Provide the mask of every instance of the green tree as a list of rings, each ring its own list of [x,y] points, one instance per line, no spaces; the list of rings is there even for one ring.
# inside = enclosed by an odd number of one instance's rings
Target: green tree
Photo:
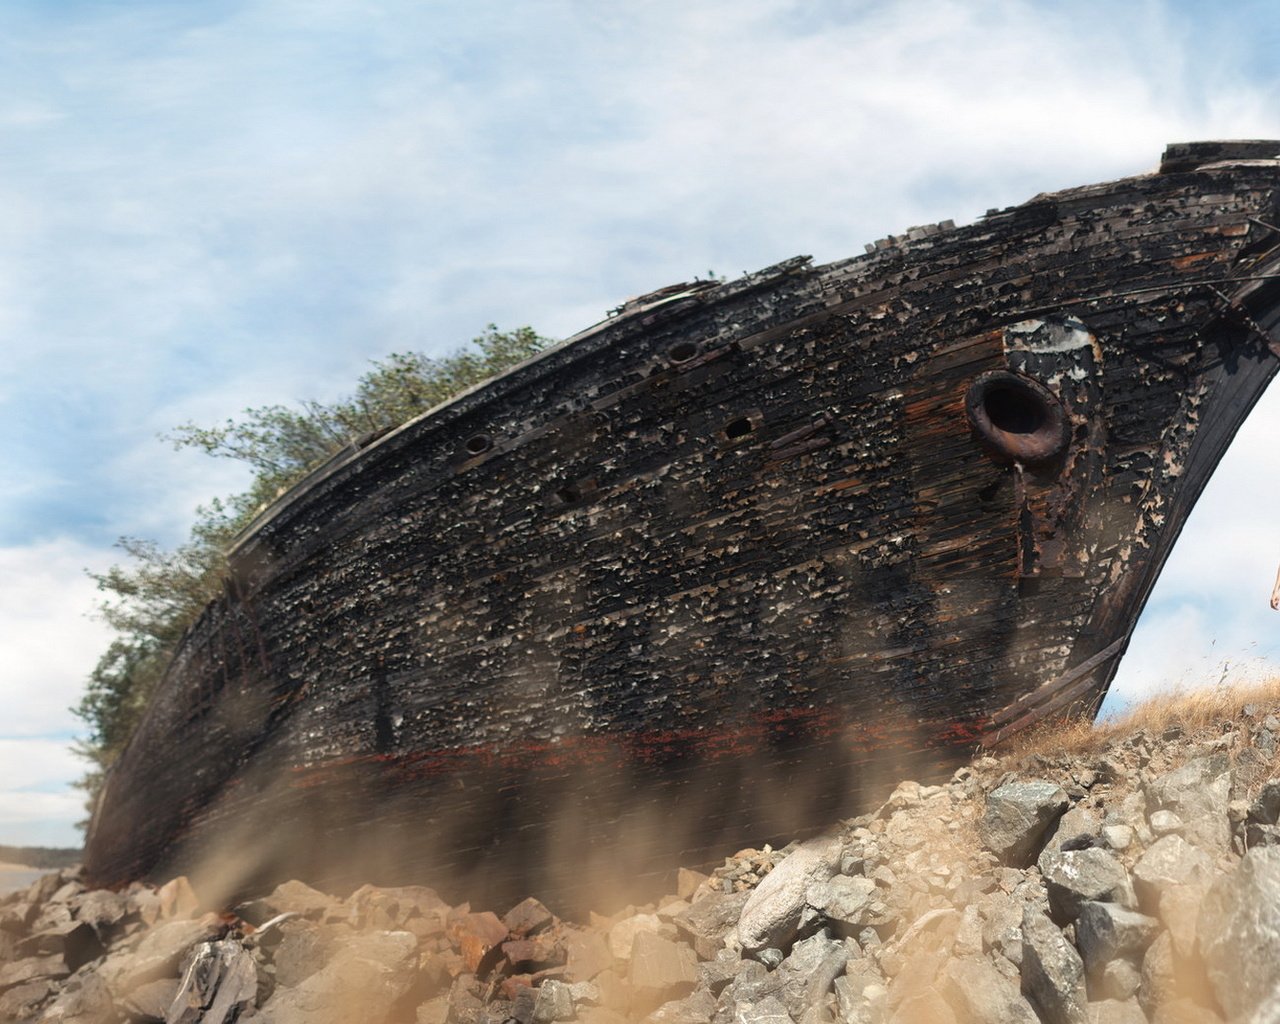
[[[469,345],[438,359],[417,352],[395,353],[373,363],[350,397],[330,404],[304,400],[295,407],[274,405],[245,410],[241,417],[211,428],[185,423],[165,437],[178,449],[191,448],[247,464],[253,473],[246,491],[199,507],[189,540],[170,552],[145,539],[123,538],[117,543],[131,561],[93,576],[104,598],[99,611],[116,635],[90,675],[76,713],[88,726],[88,736],[76,749],[91,765],[80,785],[93,803],[105,772],[128,742],[182,635],[224,585],[226,548],[272,500],[340,450],[402,423],[534,355],[551,342],[527,326],[504,332],[491,325]]]

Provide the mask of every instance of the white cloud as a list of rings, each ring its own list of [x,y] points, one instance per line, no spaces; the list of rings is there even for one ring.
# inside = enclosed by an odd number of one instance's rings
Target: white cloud
[[[21,547],[0,548],[0,623],[0,698],[4,711],[0,725],[0,736],[7,738],[44,736],[75,731],[79,724],[67,709],[78,700],[85,680],[108,641],[109,633],[105,625],[89,616],[97,601],[96,587],[83,571],[87,567],[101,570],[107,565],[112,554],[65,538]]]

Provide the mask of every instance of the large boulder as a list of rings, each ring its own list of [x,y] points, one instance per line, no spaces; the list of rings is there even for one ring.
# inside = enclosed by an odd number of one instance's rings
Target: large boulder
[[[1052,914],[1058,922],[1065,924],[1075,919],[1084,903],[1091,901],[1116,903],[1129,908],[1137,907],[1134,890],[1124,865],[1108,851],[1095,847],[1076,850],[1046,850],[1039,858],[1038,865],[1046,885]]]
[[[1082,960],[1057,926],[1042,913],[1029,906],[1024,914],[1022,925],[1023,942],[1021,972],[1022,990],[1046,1024],[1087,1024],[1085,972]]]
[[[808,894],[811,887],[828,881],[837,873],[841,861],[842,845],[836,837],[821,837],[802,844],[790,854],[761,881],[744,906],[737,927],[737,937],[745,950],[755,951],[767,948],[782,948],[790,943],[798,931],[808,903]]]
[[[1230,798],[1230,764],[1226,754],[1215,754],[1208,757],[1197,758],[1177,769],[1153,780],[1145,786],[1148,813],[1165,810],[1174,812],[1183,822],[1182,835],[1195,845],[1214,852],[1224,851],[1229,847],[1231,832],[1227,811]]]
[[[1159,931],[1161,925],[1155,919],[1112,903],[1088,902],[1081,907],[1076,922],[1076,943],[1090,976],[1100,977],[1111,962],[1120,959],[1138,960]]]
[[[1214,993],[1229,1019],[1247,1019],[1265,1002],[1272,999],[1280,987],[1280,848],[1268,847],[1248,851],[1235,872],[1218,879],[1209,889],[1200,912],[1198,926],[1199,946]]]
[[[1032,1008],[1015,983],[1000,973],[989,961],[980,959],[953,959],[946,964],[936,985],[954,1012],[958,1021],[970,1024],[981,1022],[1000,1022],[1004,1024],[1038,1024],[1038,1020]]]
[[[984,845],[1006,865],[1024,867],[1031,865],[1043,847],[1050,831],[1069,806],[1069,799],[1060,786],[1044,781],[1006,783],[989,794],[983,816],[978,826],[979,836]]]
[[[1154,914],[1158,909],[1161,893],[1172,886],[1197,886],[1206,884],[1211,878],[1214,870],[1212,861],[1205,853],[1177,835],[1167,835],[1158,840],[1148,848],[1134,865],[1132,875],[1135,891],[1143,909]]]
[[[354,938],[323,967],[294,987],[278,987],[253,1019],[260,1024],[347,1024],[356,1020],[369,1024],[381,1024],[410,989],[418,959],[416,936],[402,931],[364,933]]]

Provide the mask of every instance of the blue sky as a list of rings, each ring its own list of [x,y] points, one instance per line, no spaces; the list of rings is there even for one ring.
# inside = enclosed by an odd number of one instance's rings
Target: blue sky
[[[74,842],[79,797],[66,788],[80,766],[65,750],[76,724],[66,711],[106,639],[83,568],[109,565],[118,535],[181,541],[195,505],[244,482],[236,467],[169,449],[156,435],[184,421],[215,422],[251,405],[342,395],[372,359],[399,349],[449,349],[492,322],[566,336],[629,296],[709,271],[734,276],[801,252],[836,260],[909,225],[951,218],[962,222],[1039,192],[1151,169],[1168,140],[1280,136],[1277,3],[1234,4],[1228,20],[1215,5],[998,2],[793,2],[789,0],[467,3],[354,0],[244,0],[240,2],[8,2],[0,10],[0,427],[6,436],[0,480],[0,842]],[[1273,510],[1280,501],[1280,395],[1270,395],[1245,429],[1180,544],[1120,676],[1119,697],[1218,677],[1223,660],[1245,672],[1279,657],[1280,619],[1264,606],[1280,548]]]

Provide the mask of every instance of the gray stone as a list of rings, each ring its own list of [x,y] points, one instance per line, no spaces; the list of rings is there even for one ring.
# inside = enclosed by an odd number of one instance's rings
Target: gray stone
[[[675,916],[672,921],[681,934],[687,938],[701,958],[707,960],[713,959],[724,946],[725,939],[735,928],[750,897],[750,891],[741,893],[708,895]]]
[[[849,951],[843,942],[835,940],[823,931],[795,944],[791,953],[775,972],[784,982],[777,995],[792,1016],[799,1020],[806,1010],[819,1004],[832,988],[836,978],[843,973],[849,959]]]
[[[293,988],[278,987],[253,1018],[257,1024],[346,1024],[357,1020],[365,1024],[381,1024],[399,1000],[409,991],[417,964],[417,940],[411,933],[401,931],[365,933],[353,938],[322,968]]]
[[[1253,1013],[1280,985],[1280,848],[1260,848],[1248,852],[1234,872],[1215,881],[1207,892],[1200,914],[1198,929],[1200,949],[1214,993],[1229,1019],[1244,1018]]]
[[[757,1003],[751,1004],[739,1003],[735,1009],[733,1021],[737,1024],[793,1024],[792,1019],[785,1008],[776,998],[767,997]]]
[[[0,966],[0,991],[39,979],[53,979],[66,977],[71,973],[60,954],[51,954],[46,956],[28,957]]]
[[[1222,1017],[1212,1009],[1191,997],[1183,997],[1167,1001],[1156,1008],[1151,1018],[1152,1024],[1222,1024]],[[1273,1024],[1277,1018],[1255,1018],[1247,1024]]]
[[[1083,961],[1055,924],[1044,914],[1028,907],[1022,921],[1023,943],[1021,971],[1022,990],[1046,1024],[1087,1024],[1086,1006],[1087,999]]]
[[[1149,812],[1165,809],[1176,813],[1185,824],[1183,835],[1193,844],[1212,851],[1226,851],[1230,842],[1230,828],[1226,812],[1230,797],[1230,761],[1224,753],[1192,760],[1185,765],[1150,782],[1144,788]]]
[[[721,950],[714,960],[699,963],[697,967],[699,988],[705,988],[717,997],[723,989],[735,979],[742,969],[743,965],[752,961],[742,961],[735,952],[728,950]]]
[[[1125,866],[1109,852],[1099,848],[1059,851],[1046,850],[1039,859],[1039,869],[1046,885],[1052,916],[1063,925],[1075,919],[1083,903],[1090,901],[1113,902],[1132,908],[1138,904]]]
[[[764,878],[752,893],[745,905],[737,927],[738,938],[743,948],[750,951],[789,944],[798,930],[807,905],[807,893],[812,885],[830,880],[838,869],[842,852],[840,841],[833,837],[824,837],[801,844]]]
[[[1096,840],[1101,826],[1101,822],[1096,812],[1082,803],[1070,808],[1059,820],[1044,849],[1060,850],[1064,848],[1083,848],[1093,844]]]
[[[1258,824],[1273,825],[1280,821],[1280,779],[1272,779],[1263,785],[1254,800],[1250,805],[1247,814],[1247,820]]]
[[[984,845],[1004,863],[1013,866],[1027,866],[1035,861],[1051,829],[1069,806],[1069,798],[1060,787],[1045,781],[1005,784],[988,795],[984,814],[978,826],[979,836]]]
[[[1088,1004],[1088,1024],[1148,1024],[1146,1015],[1136,1000],[1130,999],[1124,1000],[1109,999]]]
[[[1246,825],[1245,834],[1245,844],[1247,850],[1256,847],[1271,847],[1280,846],[1280,826],[1260,824],[1251,822]]]
[[[48,979],[38,979],[10,988],[0,995],[0,1021],[21,1021],[33,1015],[40,1003],[46,1000],[54,990],[54,983]]]
[[[572,1020],[575,1014],[571,990],[569,985],[553,979],[546,979],[536,990],[532,1014],[532,1024],[548,1024]]]
[[[334,932],[304,918],[298,918],[283,922],[278,926],[279,936],[274,948],[273,957],[277,983],[287,987],[296,986],[324,966],[332,952],[336,941]]]
[[[666,1003],[645,1018],[645,1024],[709,1024],[716,1010],[716,1001],[707,990],[698,990],[683,999]]]
[[[254,1006],[258,988],[258,973],[253,956],[236,940],[224,940],[200,945],[185,972],[165,1019],[165,1024],[231,1024]]]
[[[1152,813],[1149,818],[1149,826],[1156,837],[1183,832],[1184,824],[1181,818],[1173,811],[1161,809]]]
[[[339,901],[299,881],[291,880],[278,885],[263,901],[270,909],[271,916],[282,913],[291,912],[316,920],[337,912]],[[361,893],[360,889],[350,897],[354,901]]]
[[[847,1024],[877,1024],[884,1019],[884,1011],[887,1001],[887,990],[880,979],[873,977],[869,974],[857,973],[838,978],[834,985],[839,1016]]]
[[[847,934],[855,934],[863,928],[879,926],[888,923],[889,912],[881,896],[881,890],[873,880],[863,877],[851,877],[839,875],[825,882],[815,883],[808,891],[807,900],[823,917],[837,925]]]
[[[1000,1022],[1004,1024],[1038,1024],[1038,1020],[1031,1006],[1013,982],[1004,976],[988,961],[977,959],[953,959],[946,964],[936,985],[961,1022]]]
[[[158,925],[147,931],[135,951],[112,951],[97,969],[117,997],[124,997],[138,986],[157,979],[176,974],[181,962],[193,948],[203,942],[219,937],[224,927],[215,919],[208,918],[197,920],[175,920]]]
[[[1171,885],[1194,885],[1207,883],[1213,874],[1213,863],[1207,855],[1177,835],[1168,835],[1155,842],[1134,865],[1132,872],[1133,885],[1143,909],[1153,913],[1158,907],[1160,892]]]
[[[129,1017],[144,1021],[164,1021],[180,988],[181,980],[177,978],[165,978],[146,983],[137,987],[123,1002],[123,1006],[129,1011]]]
[[[45,1008],[40,1018],[40,1024],[98,1024],[117,1020],[119,1016],[114,1005],[111,993],[105,981],[95,973],[89,972],[71,979],[52,1003]]]
[[[76,920],[85,923],[94,929],[102,942],[109,942],[119,931],[120,927],[131,911],[129,898],[117,893],[104,890],[95,890],[78,895],[70,901],[69,905]]]
[[[642,931],[636,934],[632,950],[629,979],[633,987],[647,1006],[655,1006],[670,1000],[681,998],[693,990],[698,980],[697,959],[692,949],[686,944],[673,942],[652,932]]]
[[[1116,960],[1107,964],[1096,983],[1097,993],[1105,999],[1123,1001],[1128,1000],[1135,996],[1141,986],[1141,974],[1139,968],[1128,960]]]
[[[1100,978],[1109,962],[1119,959],[1138,959],[1161,928],[1155,919],[1112,903],[1088,902],[1083,904],[1076,920],[1076,945],[1090,974]]]

